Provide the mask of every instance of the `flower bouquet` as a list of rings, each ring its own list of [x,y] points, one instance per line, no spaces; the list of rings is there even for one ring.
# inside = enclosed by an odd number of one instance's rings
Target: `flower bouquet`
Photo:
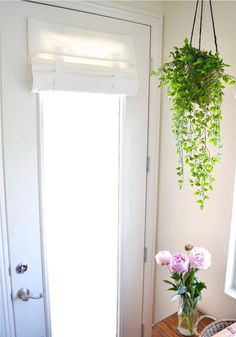
[[[211,265],[211,254],[204,247],[194,247],[190,245],[186,245],[185,248],[186,254],[177,254],[173,255],[168,251],[159,251],[156,255],[156,261],[158,265],[167,267],[170,272],[170,280],[164,280],[170,287],[168,290],[174,291],[176,293],[172,296],[172,300],[179,300],[178,319],[178,329],[181,334],[186,336],[190,336],[194,335],[194,325],[198,317],[197,305],[198,301],[202,299],[201,292],[206,287],[205,283],[199,280],[196,275],[201,269],[208,269]]]

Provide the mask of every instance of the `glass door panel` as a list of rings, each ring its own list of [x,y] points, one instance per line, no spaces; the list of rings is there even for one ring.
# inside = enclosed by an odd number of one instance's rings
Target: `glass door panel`
[[[118,256],[118,234],[119,150],[119,132],[120,96],[110,95],[59,92],[41,95],[43,124],[42,134],[43,148],[43,224],[46,241],[46,252],[48,268],[48,278],[50,298],[52,337],[78,336],[89,337],[94,334],[98,337],[115,337],[117,328]]]

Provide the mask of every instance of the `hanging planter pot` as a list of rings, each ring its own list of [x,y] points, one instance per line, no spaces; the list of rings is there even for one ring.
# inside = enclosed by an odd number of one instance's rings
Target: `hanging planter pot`
[[[157,71],[153,71],[153,75],[158,77],[159,81],[159,87],[168,85],[168,96],[173,105],[172,109],[173,113],[172,118],[172,130],[175,137],[178,159],[177,174],[179,187],[182,188],[184,182],[185,168],[189,166],[190,176],[189,183],[195,190],[197,202],[203,210],[205,201],[209,199],[208,192],[213,189],[213,184],[214,180],[213,173],[214,166],[220,161],[221,149],[221,129],[220,125],[222,120],[221,107],[223,96],[223,90],[226,83],[235,86],[236,82],[233,77],[227,74],[225,70],[228,66],[219,56],[211,1],[209,1],[210,7],[216,52],[207,51],[201,50],[201,40],[203,9],[203,0],[201,2],[200,28],[199,35],[199,45],[197,49],[192,46],[192,41],[197,14],[199,1],[198,0],[196,5],[190,42],[185,38],[183,47],[176,48],[170,53],[171,61],[165,64]]]

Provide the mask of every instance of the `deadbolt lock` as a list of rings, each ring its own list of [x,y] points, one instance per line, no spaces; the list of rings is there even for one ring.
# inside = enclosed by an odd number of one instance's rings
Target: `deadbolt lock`
[[[18,274],[22,274],[26,272],[28,269],[28,264],[26,263],[19,263],[16,267],[15,269]]]

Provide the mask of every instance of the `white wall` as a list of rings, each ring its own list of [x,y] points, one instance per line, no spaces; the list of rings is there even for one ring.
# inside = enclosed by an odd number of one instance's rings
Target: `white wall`
[[[137,8],[137,9],[145,11],[149,11],[149,12],[161,15],[163,14],[163,1],[128,1],[124,0],[122,1],[114,1],[114,2],[124,5]]]
[[[231,298],[224,293],[224,286],[231,214],[234,172],[236,160],[236,101],[233,97],[232,89],[226,88],[222,112],[223,114],[222,131],[224,148],[222,164],[216,170],[215,175],[216,179],[214,191],[210,194],[210,199],[207,203],[204,211],[200,211],[196,203],[192,190],[188,186],[181,191],[177,188],[175,171],[176,159],[173,137],[171,133],[171,113],[165,89],[163,99],[161,129],[161,143],[158,218],[157,239],[157,250],[168,249],[173,253],[183,251],[183,247],[187,242],[196,245],[202,245],[209,249],[212,254],[212,267],[207,271],[199,274],[199,278],[207,282],[208,289],[203,292],[203,300],[199,306],[201,310],[219,318],[236,317],[236,301]],[[181,45],[184,38],[190,35],[195,2],[189,1],[164,1],[164,61],[168,61],[168,56],[173,47]],[[233,66],[227,71],[236,76],[236,41],[235,37],[236,27],[236,1],[213,1],[213,8],[215,15],[216,28],[218,39],[219,51],[225,62]],[[171,293],[166,291],[166,287],[161,280],[169,275],[164,269],[158,268],[156,278],[155,314],[153,321],[157,321],[177,310],[177,303],[170,303]],[[204,22],[203,35],[203,49],[214,49],[212,28],[210,24],[209,12],[207,12]],[[205,6],[209,6],[208,1],[204,2]]]

